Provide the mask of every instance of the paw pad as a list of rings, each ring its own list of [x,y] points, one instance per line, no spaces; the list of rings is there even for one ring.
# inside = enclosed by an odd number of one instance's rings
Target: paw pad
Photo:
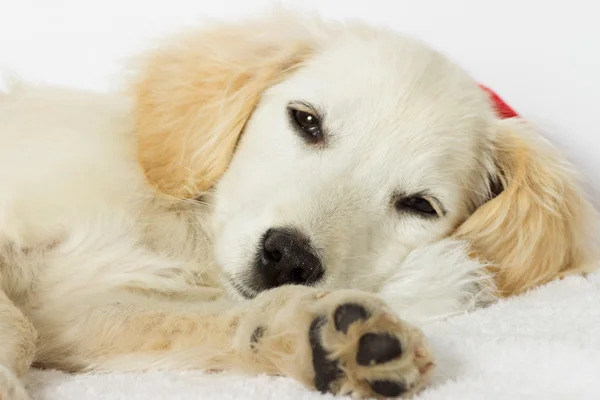
[[[258,326],[253,332],[250,338],[250,347],[253,352],[257,352],[258,350],[258,343],[264,334],[266,328],[262,326]]]
[[[345,333],[347,333],[349,326],[356,321],[363,320],[367,319],[368,315],[367,311],[363,306],[353,303],[348,303],[340,306],[335,310],[334,315],[334,321],[336,330]]]
[[[387,380],[379,380],[368,383],[373,391],[378,394],[387,397],[396,397],[406,392],[406,386],[400,382],[396,382]]]
[[[360,337],[356,359],[357,363],[362,366],[366,366],[380,364],[396,359],[402,355],[402,348],[400,342],[396,337],[386,333],[382,333],[378,334],[374,333],[367,333]]]
[[[339,369],[337,360],[330,360],[328,357],[328,353],[324,348],[321,342],[321,330],[328,320],[324,317],[317,317],[312,322],[309,331],[309,340],[312,350],[313,362],[313,366],[315,374],[315,388],[324,394],[329,391],[331,383],[339,378],[344,373]]]

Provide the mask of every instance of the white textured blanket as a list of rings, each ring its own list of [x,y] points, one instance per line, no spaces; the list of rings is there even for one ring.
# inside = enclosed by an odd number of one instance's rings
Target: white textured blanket
[[[520,297],[504,301],[476,312],[429,325],[425,329],[438,360],[437,372],[431,387],[419,396],[419,400],[456,399],[465,400],[522,399],[600,400],[600,273],[586,277],[571,277],[553,283]],[[269,400],[334,398],[309,391],[289,379],[263,376],[253,378],[227,375],[208,375],[194,372],[170,373],[150,373],[72,376],[53,371],[32,371],[27,384],[35,400],[85,400],[236,399]]]

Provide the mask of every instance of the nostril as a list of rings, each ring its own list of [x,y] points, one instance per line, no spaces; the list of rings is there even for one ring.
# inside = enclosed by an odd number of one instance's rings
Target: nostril
[[[264,255],[268,262],[269,261],[274,262],[278,262],[282,259],[282,255],[280,251],[276,250],[269,250],[265,248],[264,251]]]
[[[276,250],[274,250],[270,252],[270,255],[273,260],[277,262],[281,260],[282,259],[282,255],[280,251]]]
[[[262,253],[263,257],[266,262],[276,263],[280,261],[283,257],[278,244],[276,240],[272,237],[273,230],[269,230],[265,235],[263,241],[263,249]]]

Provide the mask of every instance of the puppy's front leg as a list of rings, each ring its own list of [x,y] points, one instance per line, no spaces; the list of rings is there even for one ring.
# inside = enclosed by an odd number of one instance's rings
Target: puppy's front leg
[[[41,363],[48,363],[71,352],[59,367],[79,366],[105,370],[137,370],[150,368],[228,370],[285,375],[295,378],[310,388],[338,394],[354,393],[357,397],[389,397],[412,394],[422,387],[433,364],[420,331],[399,320],[378,298],[362,292],[348,291],[326,292],[301,286],[288,286],[265,292],[253,300],[238,304],[214,303],[193,306],[188,302],[158,301],[133,295],[114,297],[114,303],[92,310],[77,318],[70,316],[71,330],[52,329],[48,331],[60,333],[60,337],[41,337],[42,346],[54,346],[62,340],[61,348],[46,347],[40,350]]]
[[[25,375],[33,360],[35,350],[36,334],[32,325],[29,321],[11,301],[1,289],[0,292],[0,400],[24,400],[29,398],[20,379]]]

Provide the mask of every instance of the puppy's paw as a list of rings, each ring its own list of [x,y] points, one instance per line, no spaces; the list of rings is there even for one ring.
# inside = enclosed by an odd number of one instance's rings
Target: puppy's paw
[[[30,398],[27,393],[23,384],[19,378],[11,371],[7,368],[0,364],[0,400],[29,400]]]
[[[419,330],[396,317],[388,306],[375,296],[364,292],[345,290],[329,292],[303,286],[290,285],[265,292],[255,299],[251,313],[246,308],[238,332],[242,349],[248,349],[244,362],[256,370],[289,376],[320,392],[341,395],[352,395],[356,398],[371,398],[408,397],[420,391],[426,383],[434,364],[423,335]]]
[[[376,298],[370,295],[349,291],[339,291],[321,298],[314,317],[308,330],[308,336],[314,372],[314,385],[318,391],[343,395],[350,394],[359,398],[370,398],[409,397],[422,389],[434,364],[421,332],[405,323],[392,314],[389,309]]]

